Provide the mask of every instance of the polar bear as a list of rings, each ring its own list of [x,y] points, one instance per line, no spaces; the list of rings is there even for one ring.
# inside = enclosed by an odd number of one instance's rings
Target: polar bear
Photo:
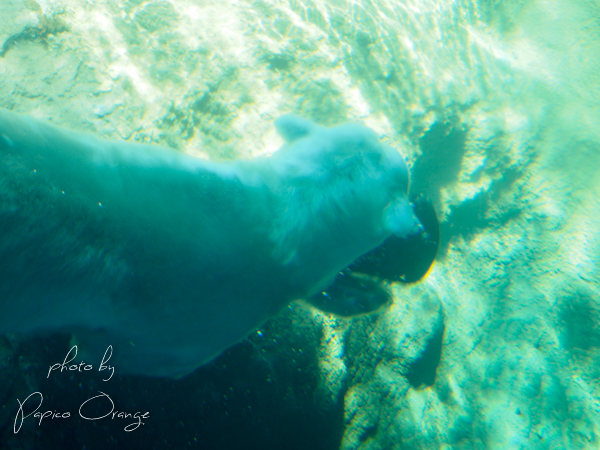
[[[407,236],[419,225],[407,199],[409,173],[402,154],[380,142],[373,130],[356,123],[327,128],[291,114],[278,118],[274,125],[286,144],[271,156],[237,161],[207,161],[163,147],[103,140],[0,109],[0,333],[38,334],[54,332],[73,333],[82,355],[93,352],[96,360],[110,344],[114,350],[112,362],[120,374],[174,377],[184,376],[235,344],[293,300],[309,297],[329,286],[338,272],[391,236]]]

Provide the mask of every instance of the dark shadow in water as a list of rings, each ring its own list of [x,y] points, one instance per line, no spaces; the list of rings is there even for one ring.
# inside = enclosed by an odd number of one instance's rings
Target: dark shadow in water
[[[434,123],[419,140],[419,146],[422,153],[415,163],[411,170],[411,196],[415,197],[422,193],[426,194],[438,207],[440,203],[440,190],[445,186],[456,181],[460,171],[465,151],[467,131],[458,124],[452,125],[456,120],[451,120],[444,122]],[[495,215],[490,215],[490,206],[523,175],[524,172],[508,168],[503,174],[501,178],[494,180],[490,189],[451,208],[444,220],[440,225],[440,245],[438,256],[443,258],[447,251],[449,242],[452,237],[459,235],[467,238],[480,230],[493,225],[504,225],[509,221],[520,216],[520,211],[516,208],[507,210]]]
[[[441,358],[443,337],[445,329],[443,315],[440,315],[440,318],[431,336],[427,341],[425,349],[420,357],[412,363],[406,376],[408,380],[413,388],[418,388],[423,385],[428,386],[433,386],[435,382],[436,372],[440,362]]]
[[[18,448],[69,449],[181,449],[188,448],[211,449],[309,449],[333,450],[339,448],[343,429],[343,392],[336,403],[331,403],[317,394],[319,379],[317,360],[318,336],[311,336],[317,343],[304,340],[305,345],[280,335],[280,330],[291,329],[292,314],[285,314],[261,328],[261,332],[230,349],[214,361],[181,380],[157,379],[139,377],[119,376],[117,367],[112,380],[105,382],[96,370],[83,373],[53,373],[49,379],[44,379],[50,364],[63,361],[69,346],[67,337],[53,337],[49,346],[38,340],[37,347],[53,348],[52,352],[45,354],[38,370],[43,372],[41,384],[35,388],[44,394],[42,410],[70,411],[71,417],[67,419],[45,419],[41,427],[35,425],[32,417],[27,419],[19,435],[13,436],[11,419],[10,430],[2,430],[0,444],[19,444]],[[136,420],[110,419],[87,421],[79,417],[78,410],[84,401],[97,395],[99,391],[107,393],[115,404],[115,410],[133,413],[149,411],[151,416],[136,431],[126,432],[122,428]],[[86,404],[88,414],[100,416],[110,411],[110,403],[105,397]],[[102,354],[97,361],[89,361],[97,370]]]
[[[523,173],[514,170],[505,172],[502,178],[494,182],[489,190],[482,192],[478,195],[452,208],[446,218],[441,224],[441,237],[440,254],[445,254],[451,237],[458,235],[468,237],[475,234],[480,230],[493,225],[500,226],[506,225],[509,221],[519,217],[522,211],[517,208],[509,209],[497,215],[489,215],[490,205],[497,201],[503,191],[507,190],[521,177]]]
[[[415,198],[423,194],[429,198],[438,208],[440,204],[440,190],[446,185],[456,181],[460,171],[465,150],[467,131],[458,125],[453,125],[449,122],[435,122],[424,134],[419,140],[419,146],[421,154],[411,169],[411,176],[410,197]],[[448,219],[441,224],[440,246],[437,257],[444,257],[449,239]]]
[[[561,299],[558,315],[560,335],[559,336],[563,348],[577,353],[579,350],[588,351],[592,348],[600,347],[600,311],[596,305],[596,300],[588,293],[578,292]]]
[[[426,194],[435,204],[439,204],[439,192],[442,187],[456,180],[461,168],[462,160],[464,155],[467,132],[458,126],[454,126],[449,123],[437,122],[432,125],[419,140],[421,154],[411,169],[411,196],[415,197],[421,193]]]

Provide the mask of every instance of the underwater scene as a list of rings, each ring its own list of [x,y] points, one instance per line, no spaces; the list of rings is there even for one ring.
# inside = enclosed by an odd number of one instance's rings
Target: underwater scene
[[[298,449],[335,450],[482,449],[600,449],[600,66],[600,3],[583,0],[0,0],[0,449]]]

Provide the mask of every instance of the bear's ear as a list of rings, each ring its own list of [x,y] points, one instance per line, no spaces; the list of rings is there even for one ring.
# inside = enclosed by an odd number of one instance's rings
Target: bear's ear
[[[289,143],[306,136],[318,128],[318,125],[311,121],[292,114],[289,114],[282,116],[275,120],[274,124],[277,131],[287,143]]]

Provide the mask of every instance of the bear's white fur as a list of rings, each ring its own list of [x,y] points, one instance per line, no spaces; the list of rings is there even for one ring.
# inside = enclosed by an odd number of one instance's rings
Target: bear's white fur
[[[176,377],[190,372],[241,339],[294,299],[305,298],[326,287],[337,273],[358,257],[381,244],[390,234],[406,235],[416,224],[407,200],[408,172],[401,154],[381,144],[370,129],[353,123],[327,129],[295,116],[282,116],[275,125],[287,143],[272,156],[231,162],[209,162],[162,147],[105,141],[0,109],[0,332],[30,333],[60,332],[73,333],[79,346],[99,359],[109,344],[115,349],[112,361],[119,373]]]

